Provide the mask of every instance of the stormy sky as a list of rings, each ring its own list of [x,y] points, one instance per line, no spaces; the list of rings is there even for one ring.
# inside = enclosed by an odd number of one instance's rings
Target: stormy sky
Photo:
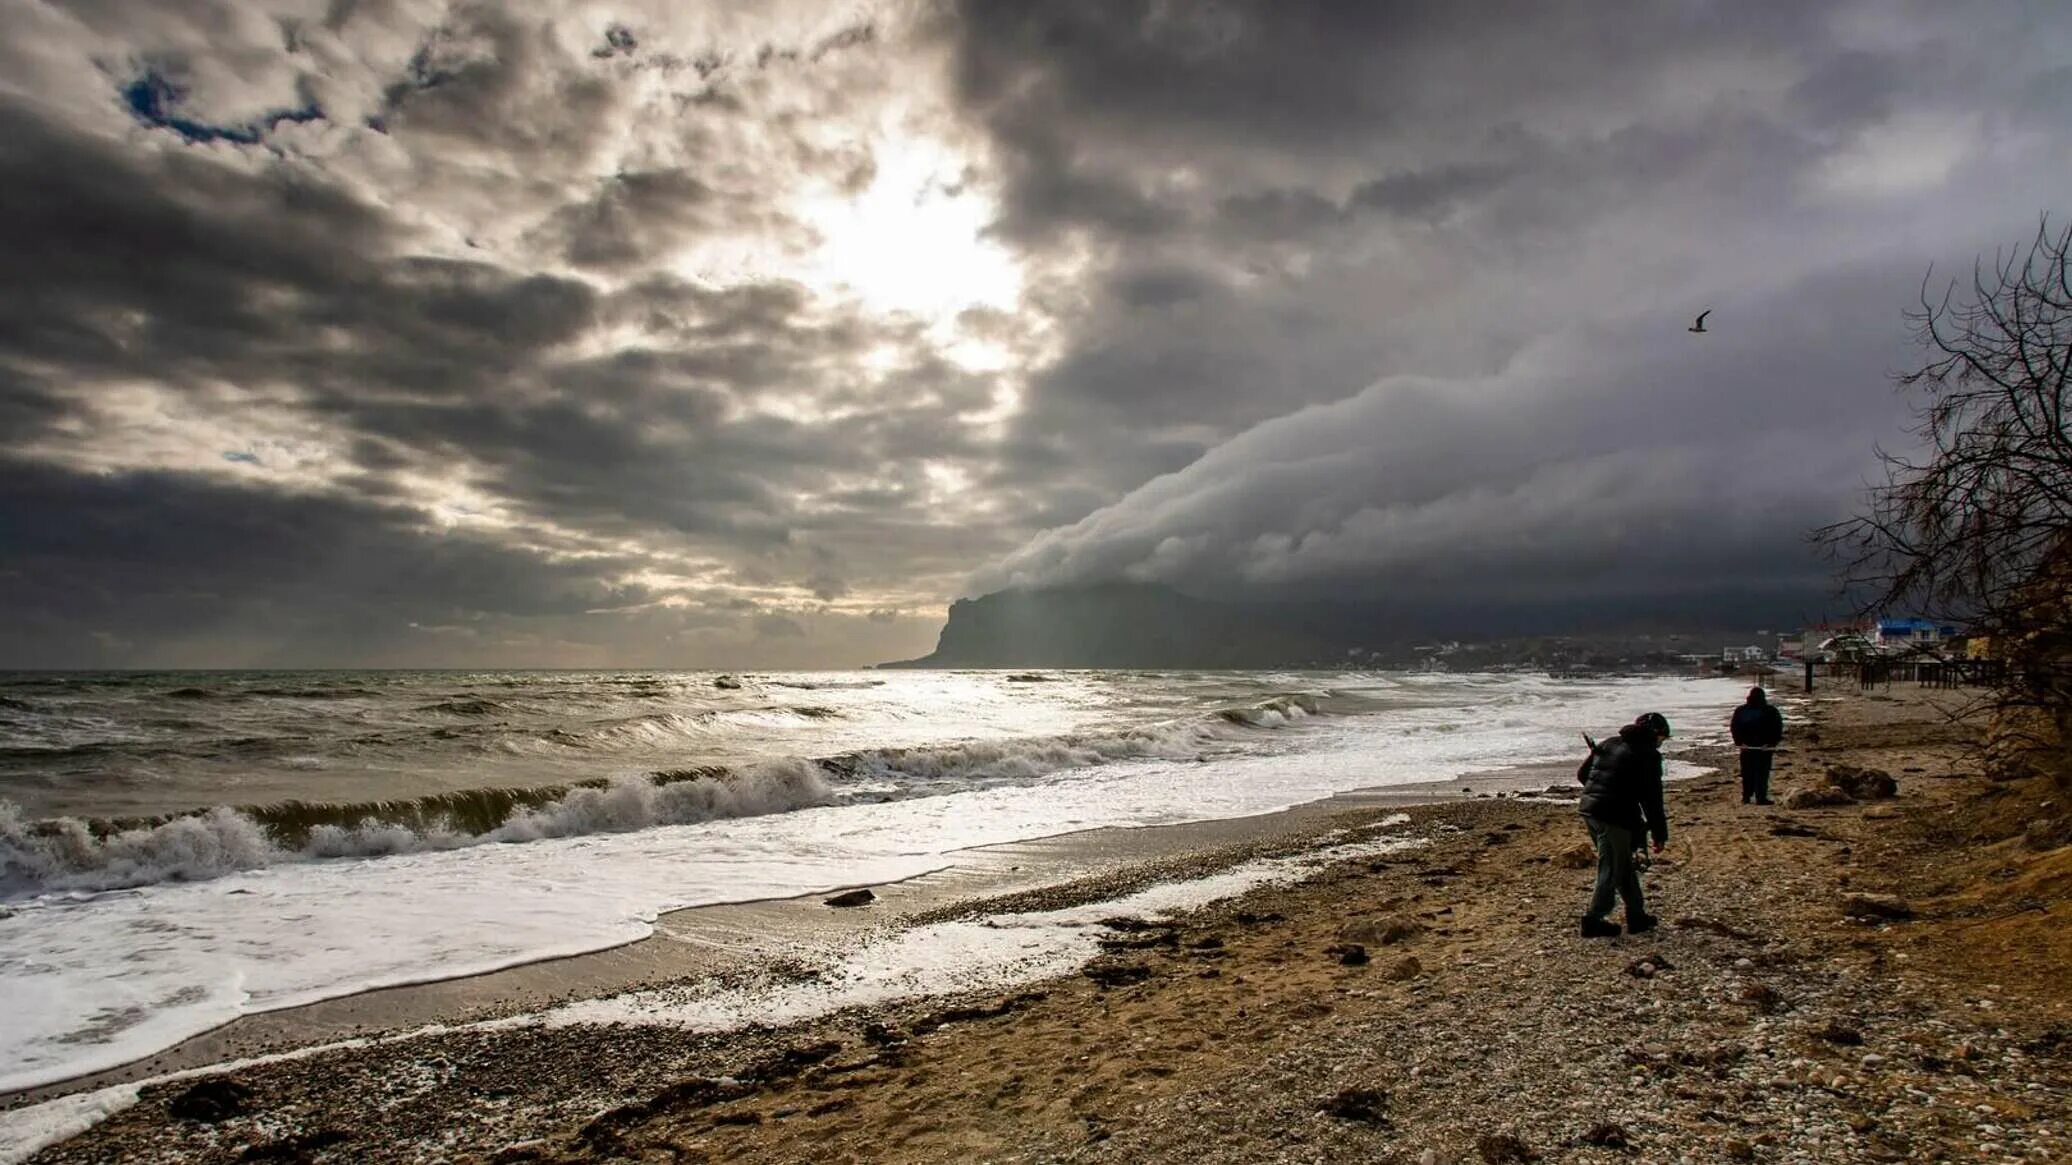
[[[1010,586],[1138,578],[1209,595],[1640,604],[1687,595],[1695,618],[1729,592],[1782,612],[1819,608],[1829,573],[1802,534],[1846,511],[1908,414],[1888,378],[1915,358],[1903,318],[1931,265],[1949,273],[2032,232],[2072,171],[2072,24],[2048,4],[1170,2],[449,3],[438,0],[0,0],[0,666],[844,666],[926,653],[950,598]]]

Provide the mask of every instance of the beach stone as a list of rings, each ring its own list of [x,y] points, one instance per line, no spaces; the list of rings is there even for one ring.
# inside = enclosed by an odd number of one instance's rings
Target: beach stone
[[[1845,916],[1859,918],[1897,920],[1908,920],[1915,916],[1911,905],[1905,900],[1894,895],[1863,893],[1853,893],[1843,896],[1842,909]]]
[[[910,1038],[906,1033],[897,1027],[878,1022],[872,1022],[865,1025],[862,1032],[863,1039],[868,1043],[878,1047],[894,1046],[904,1043]]]
[[[1825,774],[1827,783],[1853,800],[1875,800],[1888,799],[1897,795],[1897,782],[1890,774],[1882,770],[1846,764],[1835,764],[1828,767]]]
[[[174,1118],[211,1124],[242,1115],[248,1111],[254,1095],[249,1087],[233,1077],[217,1077],[200,1081],[168,1102],[168,1111]]]
[[[1414,920],[1402,916],[1357,921],[1342,928],[1338,936],[1342,942],[1371,946],[1386,946],[1410,941],[1423,934],[1426,928]]]
[[[1791,791],[1780,802],[1785,809],[1794,810],[1840,806],[1852,803],[1852,798],[1840,790],[1832,788],[1802,788]]]
[[[1591,1127],[1584,1135],[1584,1142],[1592,1146],[1615,1150],[1625,1150],[1631,1148],[1631,1138],[1626,1129],[1617,1123],[1602,1122]]]
[[[875,900],[876,896],[870,889],[864,888],[845,892],[824,900],[824,905],[835,908],[849,908],[863,906]]]
[[[1387,970],[1387,978],[1397,981],[1407,981],[1420,977],[1424,972],[1424,968],[1420,960],[1415,955],[1405,955]]]
[[[1775,1012],[1783,1003],[1781,995],[1773,988],[1763,983],[1747,983],[1742,986],[1739,993],[1740,1000],[1752,1004],[1765,1013]]]
[[[1577,843],[1555,855],[1556,864],[1566,869],[1586,869],[1596,867],[1598,860],[1594,847],[1588,843]]]
[[[1166,926],[1161,929],[1147,929],[1133,931],[1134,937],[1101,939],[1098,944],[1103,951],[1111,953],[1127,950],[1135,950],[1157,948],[1177,948],[1179,944],[1179,934],[1176,927]]]
[[[1344,943],[1329,948],[1328,953],[1336,956],[1341,965],[1350,966],[1365,966],[1371,961],[1365,947],[1357,943]]]
[[[1540,1154],[1517,1136],[1510,1134],[1485,1134],[1477,1138],[1476,1149],[1482,1160],[1489,1165],[1508,1165],[1512,1163],[1529,1163],[1539,1159]]]
[[[1102,987],[1115,987],[1126,986],[1145,981],[1151,977],[1153,971],[1142,963],[1125,963],[1097,961],[1082,969],[1082,975]]]
[[[1861,1046],[1864,1041],[1860,1032],[1831,1019],[1817,1034],[1819,1038],[1829,1043],[1844,1046]]]
[[[1347,1088],[1325,1101],[1321,1107],[1325,1113],[1338,1119],[1373,1125],[1384,1125],[1389,1122],[1385,1111],[1389,1098],[1387,1091],[1377,1089]]]

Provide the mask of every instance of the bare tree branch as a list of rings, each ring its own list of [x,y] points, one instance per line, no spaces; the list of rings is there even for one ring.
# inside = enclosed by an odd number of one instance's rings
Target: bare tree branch
[[[2000,707],[2039,711],[2049,731],[2024,730],[2061,755],[2072,738],[2072,433],[2067,433],[2067,396],[2072,393],[2072,226],[2054,231],[2046,216],[2026,245],[1975,262],[1968,296],[1950,279],[1937,295],[1931,269],[1906,320],[1925,353],[1923,364],[1896,377],[1897,387],[1918,401],[1911,433],[1920,448],[1908,454],[1878,450],[1885,480],[1869,486],[1860,514],[1814,531],[1811,537],[1834,557],[1843,583],[1868,595],[1865,611],[1908,610],[1962,625],[1973,635],[1988,638],[2011,667]]]

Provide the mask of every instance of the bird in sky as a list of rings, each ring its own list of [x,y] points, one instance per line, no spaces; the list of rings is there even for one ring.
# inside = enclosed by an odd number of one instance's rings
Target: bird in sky
[[[1694,333],[1706,333],[1705,320],[1711,314],[1711,310],[1707,309],[1698,315],[1693,325],[1686,330]]]

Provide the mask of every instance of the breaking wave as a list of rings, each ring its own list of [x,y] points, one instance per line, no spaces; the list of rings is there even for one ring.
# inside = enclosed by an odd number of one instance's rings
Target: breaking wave
[[[922,747],[866,749],[819,759],[781,757],[730,767],[683,768],[561,785],[467,789],[404,799],[340,803],[291,801],[266,805],[220,806],[198,812],[146,819],[24,818],[18,806],[0,800],[0,898],[13,899],[54,892],[90,892],[210,878],[286,862],[371,857],[634,830],[793,811],[861,796],[900,799],[931,796],[1130,760],[1195,760],[1235,742],[1239,734],[1283,727],[1318,712],[1317,696],[1288,694],[1195,717],[1104,732],[972,741]],[[627,718],[584,733],[550,732],[557,743],[581,747],[695,733],[714,713],[667,713]],[[730,711],[719,715],[789,716],[813,720],[841,715],[831,707],[802,705]],[[276,742],[252,738],[227,745],[273,746]]]
[[[807,760],[771,760],[737,770],[685,770],[551,788],[470,790],[401,801],[331,804],[290,802],[267,806],[218,807],[199,813],[139,822],[90,821],[67,817],[26,822],[14,804],[0,801],[0,897],[14,898],[56,891],[100,891],[168,882],[203,880],[289,861],[367,857],[613,832],[781,812],[829,803],[835,798],[825,771]]]
[[[1198,760],[1204,751],[1229,742],[1228,729],[1280,728],[1317,713],[1319,702],[1315,695],[1300,693],[1278,696],[1247,706],[1221,710],[1203,718],[1155,724],[1107,733],[980,741],[913,749],[865,750],[821,762],[843,775],[879,780],[981,782],[1036,778],[1064,770],[1091,767],[1116,761],[1145,759]]]
[[[444,700],[420,706],[418,711],[473,716],[494,714],[504,709],[504,705],[498,701],[478,698],[464,698]]]
[[[1319,706],[1318,698],[1308,693],[1293,693],[1270,698],[1244,708],[1226,709],[1219,713],[1220,717],[1228,722],[1250,727],[1277,728],[1316,714]]]

